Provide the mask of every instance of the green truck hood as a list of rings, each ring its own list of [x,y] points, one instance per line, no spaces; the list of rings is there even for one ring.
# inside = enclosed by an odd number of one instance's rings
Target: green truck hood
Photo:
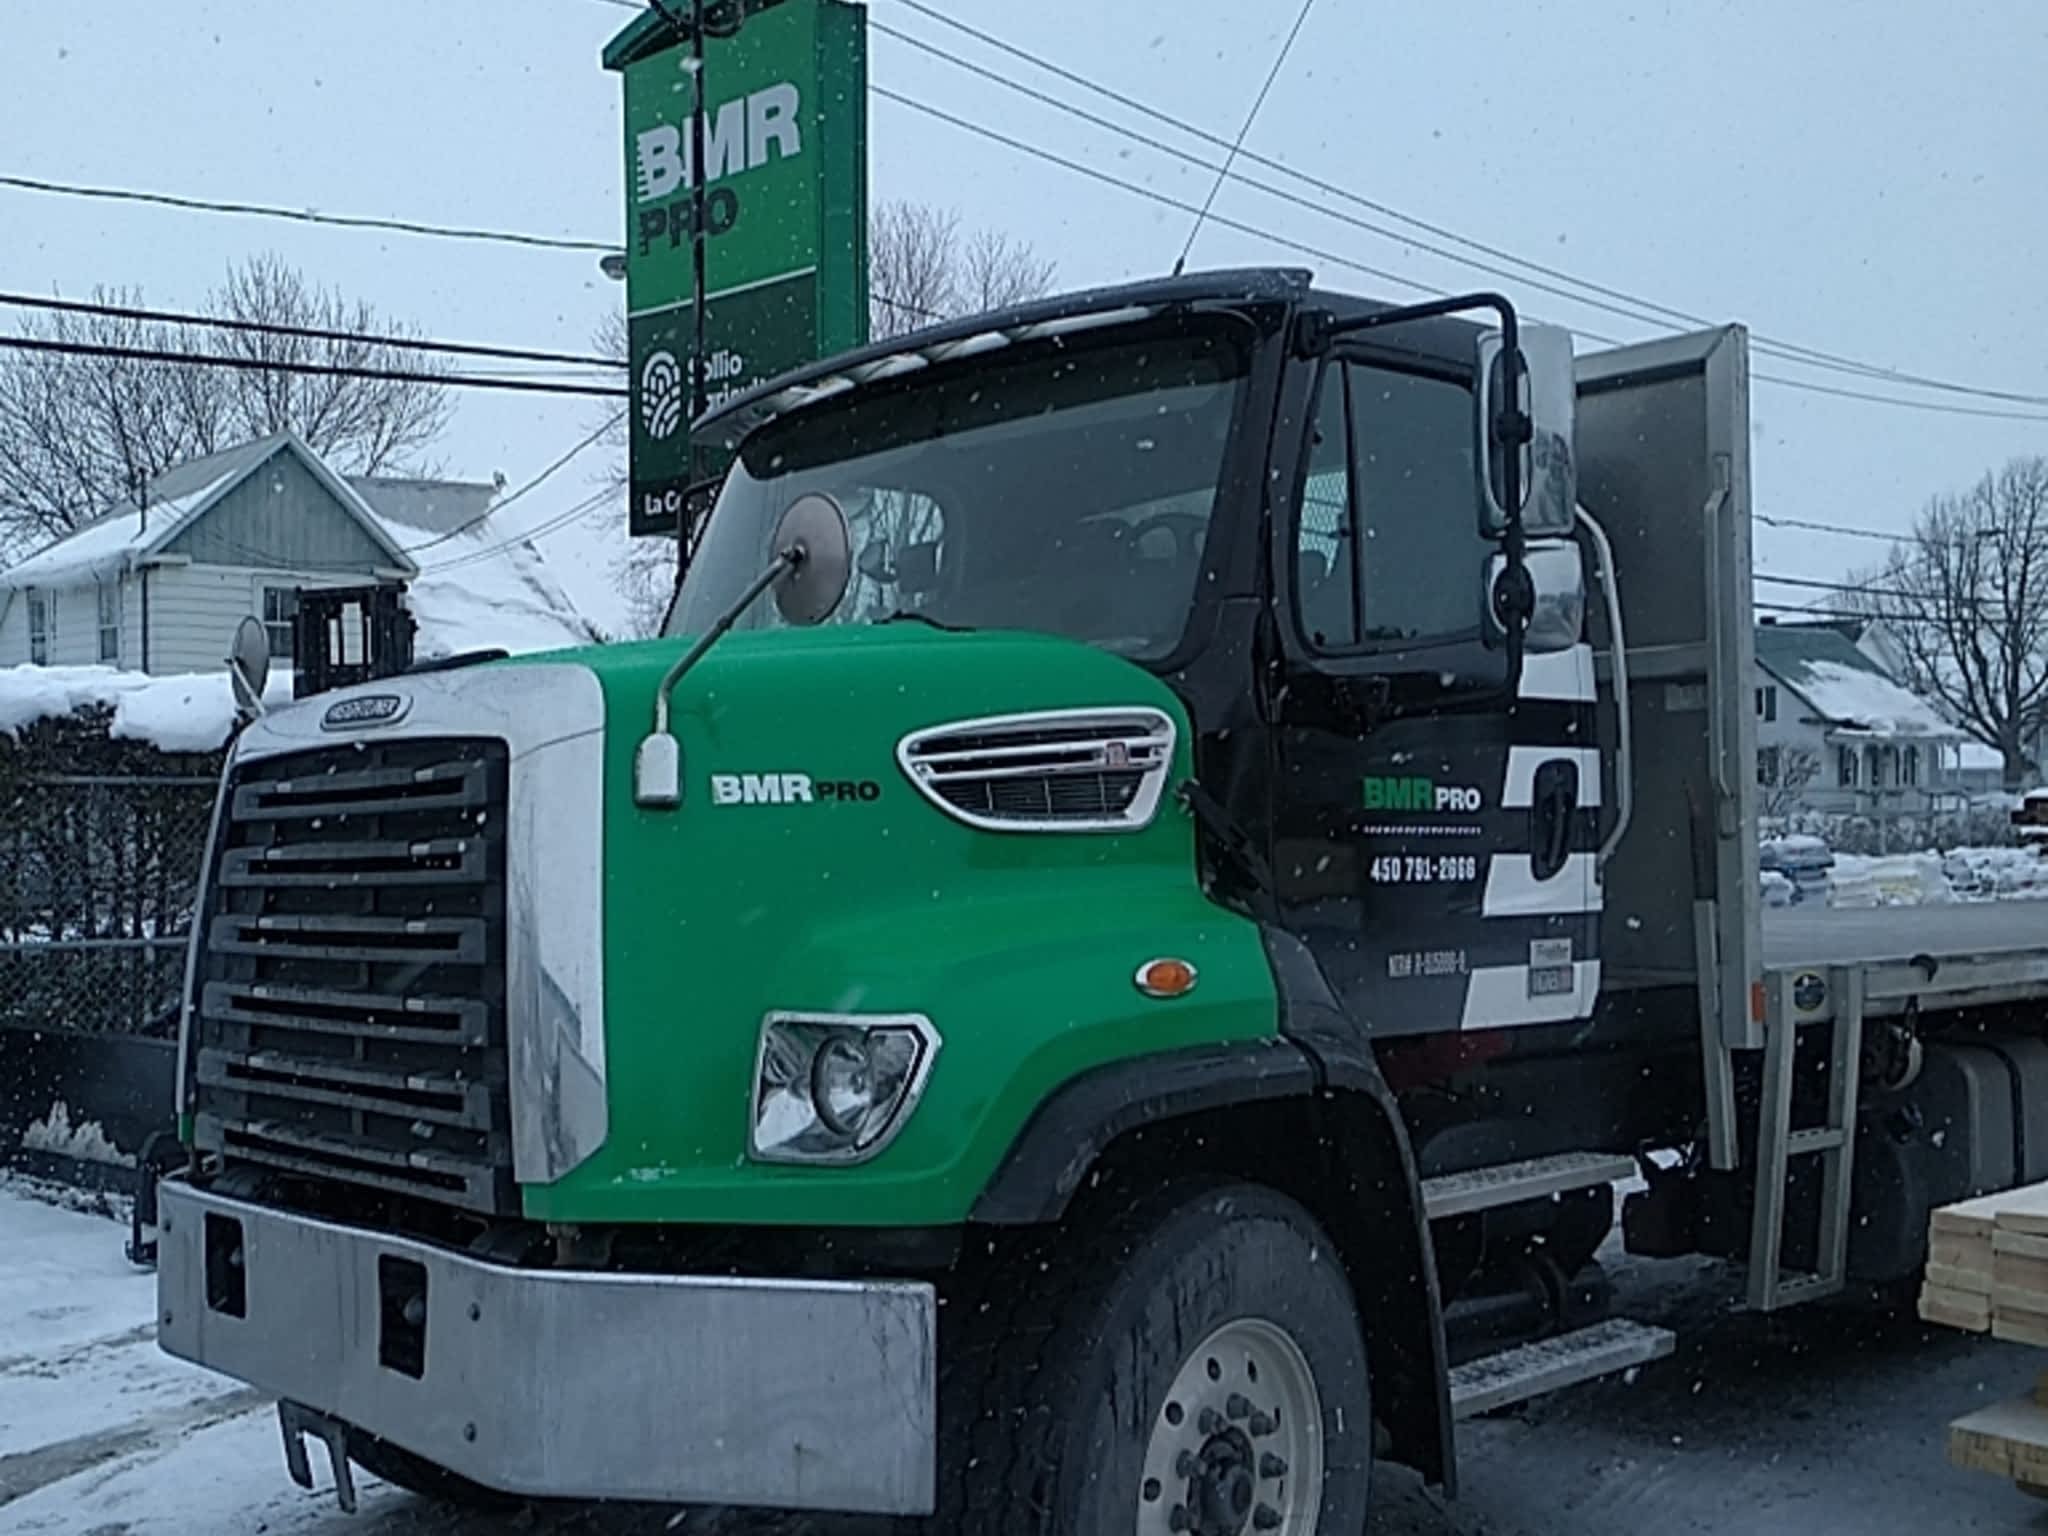
[[[1072,642],[1028,634],[954,634],[901,625],[731,634],[676,689],[673,720],[683,759],[681,807],[646,811],[632,802],[632,756],[650,726],[655,690],[681,642],[635,643],[533,659],[585,665],[599,677],[607,707],[604,783],[605,1004],[609,1134],[600,1152],[557,1183],[525,1187],[527,1213],[545,1220],[915,1225],[960,1221],[1033,1109],[1061,1082],[1106,1060],[1273,1032],[1273,989],[1254,925],[1209,903],[1198,889],[1192,823],[1170,799],[1149,827],[1131,834],[985,832],[953,820],[912,785],[895,760],[898,740],[917,728],[1018,711],[1150,704],[1179,723],[1175,783],[1189,772],[1186,714],[1165,684],[1132,663]],[[900,1136],[869,1164],[834,1168],[762,1165],[746,1155],[752,1079],[760,1021],[773,1010],[927,1014],[944,1039],[922,1102]],[[849,796],[719,803],[714,775],[768,783],[791,774],[856,790]],[[1170,1003],[1145,999],[1132,984],[1137,967],[1162,954],[1194,960],[1201,976],[1194,993]]]

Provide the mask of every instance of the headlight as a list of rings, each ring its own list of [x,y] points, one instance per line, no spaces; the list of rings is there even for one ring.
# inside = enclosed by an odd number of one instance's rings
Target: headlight
[[[762,1161],[855,1164],[877,1155],[900,1130],[921,1093],[941,1040],[928,1019],[918,1015],[859,1017],[773,1013],[764,1021],[758,1054],[750,1140],[750,1154]]]

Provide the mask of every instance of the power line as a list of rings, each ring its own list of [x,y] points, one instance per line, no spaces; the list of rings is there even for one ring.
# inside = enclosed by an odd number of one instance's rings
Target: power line
[[[130,305],[0,292],[0,306],[32,309],[266,335],[354,344],[360,343],[402,351],[416,351],[616,370],[626,367],[621,361],[593,356],[508,347],[495,344],[452,342],[226,317],[210,316]]]
[[[141,190],[74,184],[0,173],[0,185],[35,192],[120,202],[149,204],[196,212],[281,219],[317,225],[383,231],[446,239],[503,244],[542,249],[609,254],[618,250],[618,242],[598,242],[484,228],[438,225],[393,218],[320,213],[312,210],[219,200]]]
[[[1875,530],[1789,517],[1782,517],[1761,513],[1752,513],[1754,521],[1772,527],[1810,531],[1881,541],[1890,544],[1899,543],[1905,536],[1888,534]]]
[[[411,555],[438,546],[464,534],[544,484],[553,476],[597,442],[624,419],[626,412],[622,410],[615,414],[529,480],[473,517],[438,535],[421,543],[404,547],[404,553]]]
[[[1293,167],[1281,160],[1243,149],[1239,156],[1318,190],[1453,243],[1602,296],[1694,326],[1708,327],[1716,323],[1696,314],[1584,278],[1462,234]],[[1223,136],[1165,112],[917,0],[899,0],[906,8],[1129,110],[1219,148],[1233,147]],[[1752,339],[1761,352],[1780,354],[1788,361],[1917,387],[2048,407],[2048,396],[1979,387],[1893,369],[1756,332]],[[869,25],[966,69],[1077,115],[1088,116],[1081,109],[1040,93],[877,21]],[[1506,274],[1395,232],[1380,233],[1483,271],[1527,283],[1520,274]],[[1089,120],[1186,160],[1185,152],[1146,139],[1124,126],[1093,117]],[[1570,292],[1563,297],[1646,323],[1659,323]],[[1272,190],[1239,177],[1244,184]]]
[[[1177,277],[1184,270],[1187,259],[1217,197],[1230,176],[1244,144],[1285,64],[1313,8],[1315,0],[1304,0],[1295,20],[1276,56],[1263,84],[1221,166],[1172,271]]]
[[[608,487],[530,529],[474,551],[468,551],[444,561],[421,567],[421,574],[444,573],[481,563],[519,545],[529,543],[562,529],[615,497],[616,491]]]
[[[619,399],[629,395],[624,387],[576,384],[544,380],[513,379],[381,369],[306,362],[281,362],[152,348],[134,348],[61,341],[15,335],[0,335],[0,349],[222,368],[235,370],[415,383],[464,388]]]

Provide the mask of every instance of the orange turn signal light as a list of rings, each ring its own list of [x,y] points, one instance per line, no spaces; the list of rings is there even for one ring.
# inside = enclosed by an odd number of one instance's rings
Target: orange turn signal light
[[[1191,991],[1196,984],[1197,972],[1193,965],[1183,960],[1168,957],[1150,960],[1138,969],[1133,981],[1138,989],[1148,997],[1163,999],[1180,997]]]

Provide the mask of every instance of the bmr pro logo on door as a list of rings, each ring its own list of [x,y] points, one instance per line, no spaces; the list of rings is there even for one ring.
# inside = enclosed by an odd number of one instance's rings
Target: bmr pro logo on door
[[[870,803],[881,798],[881,785],[871,780],[821,780],[802,773],[711,774],[711,802],[716,806],[803,805],[821,803]]]
[[[1363,805],[1366,810],[1413,812],[1436,814],[1476,814],[1484,807],[1481,790],[1469,786],[1441,785],[1427,776],[1386,776],[1368,775],[1363,780]]]

